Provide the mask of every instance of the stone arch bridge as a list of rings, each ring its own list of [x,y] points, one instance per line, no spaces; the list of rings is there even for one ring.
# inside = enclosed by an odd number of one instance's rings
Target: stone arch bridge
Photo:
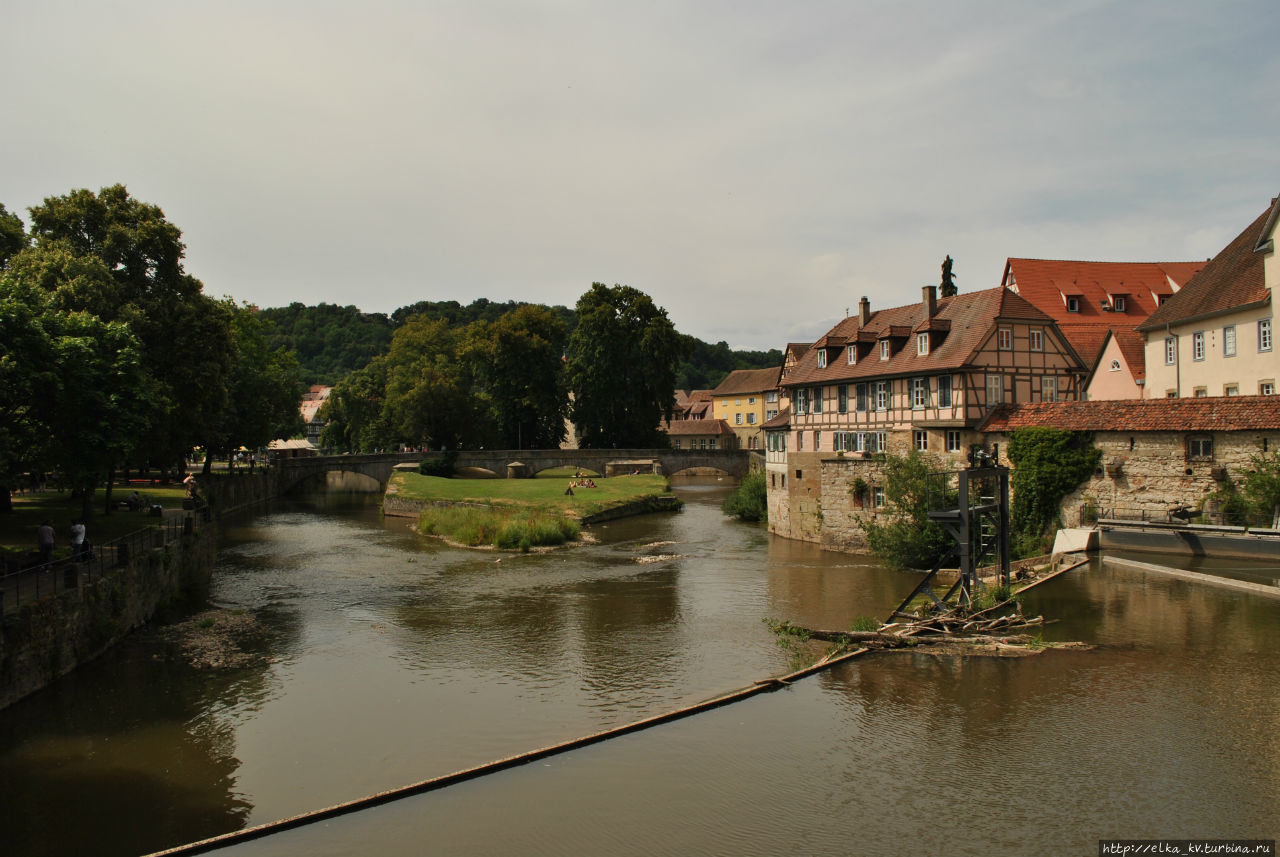
[[[531,477],[548,468],[569,467],[592,471],[607,476],[636,472],[672,475],[694,468],[711,468],[740,479],[752,469],[752,452],[745,450],[596,449],[551,449],[547,450],[466,450],[457,452],[454,469],[474,468],[507,478]],[[283,493],[305,480],[328,472],[347,472],[363,474],[377,480],[384,489],[396,466],[443,458],[443,452],[315,456],[282,459],[277,462],[278,482],[277,490]]]

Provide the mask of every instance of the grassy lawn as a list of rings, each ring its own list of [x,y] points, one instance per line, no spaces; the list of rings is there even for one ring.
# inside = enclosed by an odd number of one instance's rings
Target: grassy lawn
[[[49,491],[13,497],[14,514],[0,515],[0,552],[20,555],[36,550],[36,530],[45,519],[51,520],[56,537],[55,557],[70,555],[70,528],[72,520],[79,517],[81,510],[78,502],[73,502],[67,492]],[[149,517],[144,513],[115,508],[110,515],[104,515],[105,489],[99,489],[95,495],[92,518],[86,522],[86,536],[92,543],[100,544],[158,523],[159,519]],[[142,497],[167,509],[180,508],[186,493],[181,486],[148,486],[138,491]],[[113,490],[112,501],[125,500],[133,489],[117,486]]]
[[[448,479],[411,473],[396,473],[391,480],[391,486],[399,496],[409,499],[428,501],[490,504],[495,506],[518,507],[583,517],[644,497],[655,497],[669,492],[666,477],[654,475],[637,475],[609,478],[594,478],[596,488],[575,488],[572,497],[564,493],[571,479]]]

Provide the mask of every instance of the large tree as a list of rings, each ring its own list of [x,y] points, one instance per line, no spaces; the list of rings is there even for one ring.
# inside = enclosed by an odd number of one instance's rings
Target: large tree
[[[298,405],[303,389],[299,374],[298,360],[292,351],[269,345],[270,325],[249,306],[237,306],[228,299],[221,303],[230,321],[233,349],[228,389],[227,405],[214,425],[206,444],[209,449],[229,452],[240,446],[258,448],[279,437],[290,437],[301,432],[303,427]],[[208,468],[211,455],[205,460]]]
[[[566,435],[565,419],[568,415],[568,397],[563,358],[568,328],[558,315],[544,306],[525,305],[505,314],[492,324],[475,326],[471,347],[486,399],[492,410],[492,420],[497,430],[496,443],[508,449],[557,448]]]
[[[461,358],[462,332],[452,328],[444,321],[434,321],[419,316],[410,318],[395,334],[386,361],[387,368],[384,418],[398,442],[455,449],[464,445],[479,445],[477,430],[485,427],[478,421],[472,392],[473,377],[469,367]]]
[[[568,380],[574,397],[573,416],[583,448],[622,447],[647,448],[666,445],[665,435],[658,429],[661,421],[670,417],[673,410],[676,370],[682,355],[682,343],[665,310],[656,306],[648,295],[628,286],[594,283],[575,305],[578,323],[569,343]]]
[[[156,206],[133,199],[122,184],[98,191],[76,190],[62,197],[51,197],[31,209],[31,234],[35,244],[11,259],[11,266],[25,265],[44,287],[54,293],[56,306],[63,311],[87,311],[103,321],[127,323],[142,345],[143,393],[152,403],[152,414],[145,432],[144,448],[162,464],[180,464],[184,453],[211,432],[227,402],[227,383],[232,356],[230,318],[217,302],[203,295],[201,282],[184,272],[181,233]]]
[[[387,361],[384,356],[372,361],[364,368],[351,373],[335,385],[319,414],[326,424],[321,433],[321,443],[329,447],[350,452],[370,452],[381,447],[389,446],[394,442],[392,433],[384,415],[384,406],[386,398]]]
[[[125,323],[105,322],[88,312],[62,310],[55,305],[52,293],[23,278],[23,266],[16,266],[0,276],[0,332],[6,347],[0,358],[0,511],[10,511],[10,490],[17,475],[25,469],[57,469],[63,481],[83,503],[83,514],[88,517],[93,491],[119,459],[128,455],[138,444],[151,407],[143,389],[139,344]]]
[[[10,258],[26,246],[27,238],[21,219],[15,215],[7,211],[4,205],[0,203],[0,270],[5,268]]]

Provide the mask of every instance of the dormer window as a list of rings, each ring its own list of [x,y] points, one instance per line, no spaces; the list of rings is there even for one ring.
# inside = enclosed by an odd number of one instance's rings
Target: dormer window
[[[1066,303],[1067,311],[1071,313],[1076,313],[1080,312],[1079,297],[1077,296],[1066,296]]]
[[[1122,295],[1117,295],[1113,297],[1112,301],[1113,311],[1122,313],[1126,311],[1126,298]]]
[[[817,364],[818,368],[827,368],[827,353],[825,349],[819,349],[817,353]]]
[[[879,342],[880,348],[880,360],[888,360],[890,356],[890,342],[888,339],[884,339]]]
[[[926,332],[917,333],[917,353],[922,356],[929,354],[929,334]]]
[[[850,366],[856,364],[857,360],[857,347],[856,343],[851,341],[848,346],[847,351],[847,362]]]

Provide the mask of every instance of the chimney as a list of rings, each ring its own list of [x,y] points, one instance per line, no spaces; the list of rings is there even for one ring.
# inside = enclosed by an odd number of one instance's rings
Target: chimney
[[[933,285],[929,285],[922,288],[922,303],[926,311],[926,318],[931,318],[936,314],[937,304],[937,287]]]
[[[862,296],[859,303],[859,326],[865,326],[869,323],[871,315],[870,302],[866,296]]]

